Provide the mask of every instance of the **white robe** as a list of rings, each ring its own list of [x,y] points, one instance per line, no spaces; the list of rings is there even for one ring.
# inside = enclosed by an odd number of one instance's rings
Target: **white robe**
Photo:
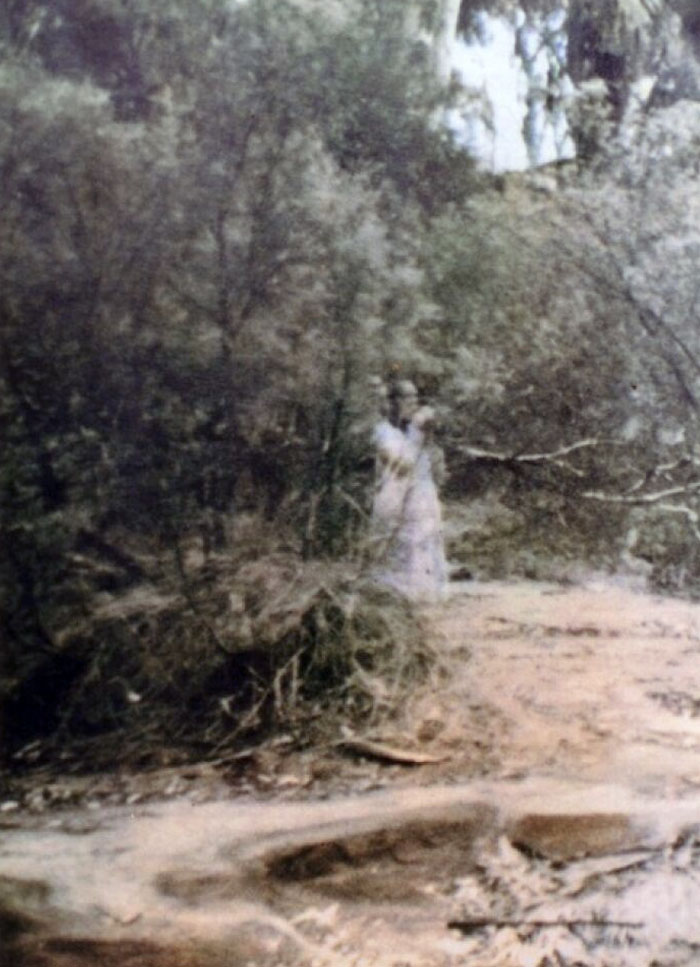
[[[377,452],[377,479],[372,511],[371,548],[376,578],[416,600],[437,600],[443,595],[447,584],[447,571],[444,552],[441,509],[432,473],[430,457],[423,432],[414,424],[410,424],[405,433],[387,421],[381,421],[374,429],[374,440]]]

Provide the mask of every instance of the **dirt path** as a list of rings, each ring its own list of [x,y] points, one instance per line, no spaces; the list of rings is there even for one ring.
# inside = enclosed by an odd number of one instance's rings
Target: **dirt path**
[[[639,594],[613,585],[583,588],[496,583],[457,586],[450,600],[427,616],[444,649],[449,675],[435,692],[418,697],[407,717],[404,747],[441,761],[419,767],[371,765],[387,788],[361,795],[338,796],[338,781],[356,774],[337,753],[336,775],[289,802],[228,798],[205,802],[178,794],[173,800],[30,815],[0,807],[0,967],[75,967],[92,964],[137,967],[232,967],[236,965],[324,965],[546,967],[642,967],[697,963],[700,935],[700,727],[700,605]],[[283,769],[288,782],[298,762],[291,758]],[[403,737],[395,734],[383,738],[396,749]]]
[[[463,588],[444,611],[432,617],[450,649],[469,648],[470,660],[464,668],[470,704],[494,710],[500,721],[491,746],[501,774],[569,776],[597,781],[616,781],[642,791],[675,795],[700,784],[700,606],[694,603],[645,594],[606,584],[570,588],[532,584],[494,584]]]

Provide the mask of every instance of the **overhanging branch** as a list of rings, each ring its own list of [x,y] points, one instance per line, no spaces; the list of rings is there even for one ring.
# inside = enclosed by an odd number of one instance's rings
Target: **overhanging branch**
[[[669,488],[659,491],[643,494],[609,494],[599,491],[587,491],[581,494],[583,498],[600,502],[631,505],[643,505],[652,504],[676,496],[686,495],[700,490],[700,481],[695,481],[687,484]]]
[[[579,477],[584,477],[584,472],[561,458],[579,450],[597,446],[599,441],[595,438],[588,438],[552,451],[533,453],[507,453],[487,450],[471,446],[461,446],[457,448],[463,454],[476,460],[506,464],[524,464],[551,463]]]

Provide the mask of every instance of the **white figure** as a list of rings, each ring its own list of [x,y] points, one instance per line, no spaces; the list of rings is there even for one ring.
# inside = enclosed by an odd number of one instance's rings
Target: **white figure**
[[[435,415],[431,407],[423,406],[415,412],[406,430],[406,435],[415,455],[411,485],[408,489],[403,512],[403,520],[399,540],[399,551],[403,559],[403,580],[405,592],[411,598],[437,599],[443,595],[447,586],[447,568],[445,558],[441,508],[433,473],[430,447]]]
[[[443,596],[447,585],[447,571],[444,553],[441,510],[431,464],[430,443],[434,414],[430,407],[418,407],[417,393],[412,383],[403,380],[396,388],[393,410],[385,389],[380,402],[380,417],[373,434],[377,457],[377,476],[372,510],[371,549],[376,579],[393,587],[415,600],[436,600]]]

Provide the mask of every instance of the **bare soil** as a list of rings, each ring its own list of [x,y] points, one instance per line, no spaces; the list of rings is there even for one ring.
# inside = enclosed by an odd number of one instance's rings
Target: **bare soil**
[[[444,657],[443,674],[392,721],[370,735],[337,735],[323,747],[299,748],[286,737],[226,759],[191,766],[88,777],[39,774],[9,789],[0,809],[0,965],[10,967],[279,965],[419,965],[641,967],[697,963],[700,943],[700,692],[700,604],[643,593],[609,579],[580,586],[496,583],[456,585],[449,601],[428,611],[427,620]]]
[[[474,707],[493,710],[500,723],[491,738],[490,750],[501,776],[551,775],[595,782],[616,781],[641,792],[680,796],[700,785],[700,662],[700,607],[697,603],[645,593],[603,579],[578,587],[523,583],[468,586],[442,612],[434,614],[434,625],[453,654],[467,646],[471,657],[462,665],[462,686]]]

